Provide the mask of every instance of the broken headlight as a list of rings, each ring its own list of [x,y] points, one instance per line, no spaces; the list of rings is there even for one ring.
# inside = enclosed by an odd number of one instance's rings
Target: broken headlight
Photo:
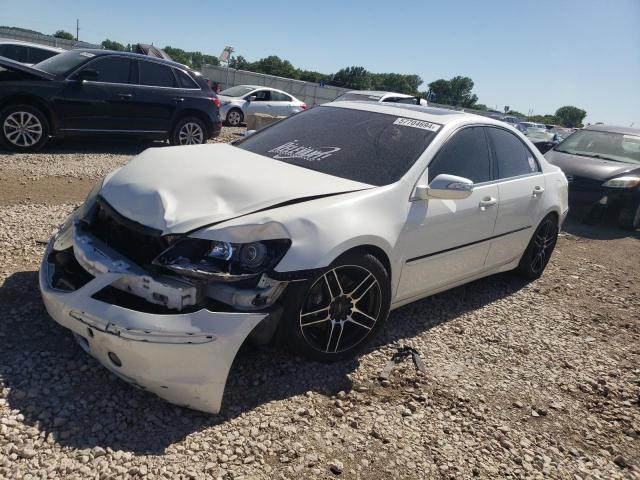
[[[235,243],[188,238],[177,242],[153,260],[153,264],[173,271],[181,275],[211,280],[224,281],[237,281],[253,277],[270,270],[277,265],[288,249],[291,243],[289,239],[266,240],[239,244]]]

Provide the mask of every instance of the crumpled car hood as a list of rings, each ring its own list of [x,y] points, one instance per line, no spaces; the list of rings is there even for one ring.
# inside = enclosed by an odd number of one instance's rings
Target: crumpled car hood
[[[185,233],[201,227],[286,203],[311,198],[372,188],[370,185],[336,177],[271,159],[227,144],[205,145],[153,148],[144,151],[106,180],[100,194],[117,212],[129,219],[167,234]]]

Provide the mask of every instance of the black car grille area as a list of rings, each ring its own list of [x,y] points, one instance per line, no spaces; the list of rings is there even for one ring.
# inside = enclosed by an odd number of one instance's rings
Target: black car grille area
[[[165,250],[169,245],[168,241],[161,236],[161,231],[140,224],[121,215],[103,199],[99,196],[95,211],[87,227],[89,232],[119,253],[141,266],[149,265],[152,260]]]

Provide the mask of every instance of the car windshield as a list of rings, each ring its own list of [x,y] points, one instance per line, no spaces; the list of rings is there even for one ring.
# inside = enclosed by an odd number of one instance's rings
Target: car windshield
[[[255,90],[255,87],[243,86],[236,86],[229,88],[222,91],[218,94],[220,95],[232,97],[240,97]]]
[[[52,57],[36,64],[33,68],[55,75],[65,74],[75,69],[95,56],[93,53],[80,50],[71,50]]]
[[[560,152],[578,155],[628,163],[640,164],[640,136],[620,133],[591,130],[579,130],[572,134],[554,149]]]
[[[395,115],[335,107],[319,106],[283,120],[236,143],[237,147],[283,162],[342,178],[377,186],[390,184],[399,180],[411,167],[435,137],[441,125]]]

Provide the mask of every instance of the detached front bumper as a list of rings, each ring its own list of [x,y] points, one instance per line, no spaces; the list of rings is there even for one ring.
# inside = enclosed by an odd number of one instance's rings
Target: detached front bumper
[[[192,313],[154,314],[133,310],[98,300],[93,296],[127,275],[120,272],[99,273],[91,280],[75,291],[63,291],[52,287],[53,264],[48,261],[53,245],[53,238],[46,249],[39,276],[40,289],[48,313],[57,322],[74,333],[80,345],[108,369],[126,381],[151,392],[172,403],[211,413],[219,413],[228,372],[239,348],[249,334],[269,314],[262,312],[213,312],[204,308]]]

